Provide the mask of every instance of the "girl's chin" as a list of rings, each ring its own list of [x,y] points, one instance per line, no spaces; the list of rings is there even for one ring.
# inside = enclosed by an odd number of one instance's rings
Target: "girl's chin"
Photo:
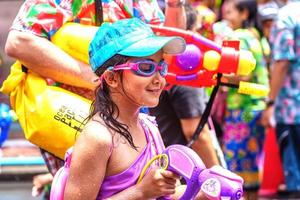
[[[144,107],[147,107],[152,108],[157,106],[159,102],[160,101],[155,101],[157,102],[152,102],[146,103],[142,106]]]

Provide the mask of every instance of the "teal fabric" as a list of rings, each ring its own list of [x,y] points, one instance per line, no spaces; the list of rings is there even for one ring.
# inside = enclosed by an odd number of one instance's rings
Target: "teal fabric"
[[[140,20],[136,18],[132,18],[130,19],[120,20],[114,23],[104,23],[98,30],[90,44],[89,49],[89,61],[93,71],[95,71],[108,60],[112,57],[117,54],[133,57],[143,57],[152,55],[161,49],[166,53],[175,54],[183,52],[185,49],[185,42],[182,38],[178,37],[164,37],[155,35],[150,27]]]
[[[278,17],[273,26],[270,36],[271,45],[272,49],[272,58],[274,61],[287,60],[289,61],[288,71],[284,79],[283,85],[276,99],[275,108],[275,118],[277,123],[288,124],[292,125],[296,124],[300,125],[300,11],[299,13],[300,6],[300,2],[288,3],[285,7],[284,7],[279,10]]]

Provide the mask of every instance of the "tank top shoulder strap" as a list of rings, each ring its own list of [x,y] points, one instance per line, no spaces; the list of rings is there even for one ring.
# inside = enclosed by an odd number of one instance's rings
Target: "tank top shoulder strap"
[[[143,113],[140,113],[139,117],[145,124],[149,129],[150,131],[149,136],[152,137],[158,152],[161,153],[165,148],[164,144],[162,139],[156,122],[155,117],[153,117]]]

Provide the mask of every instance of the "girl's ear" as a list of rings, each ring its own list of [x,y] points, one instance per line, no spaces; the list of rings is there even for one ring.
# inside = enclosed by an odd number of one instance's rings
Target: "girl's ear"
[[[102,77],[103,75],[103,78],[108,85],[113,88],[116,88],[117,87],[119,83],[118,78],[119,77],[117,73],[115,73],[111,70],[107,70],[103,73]]]

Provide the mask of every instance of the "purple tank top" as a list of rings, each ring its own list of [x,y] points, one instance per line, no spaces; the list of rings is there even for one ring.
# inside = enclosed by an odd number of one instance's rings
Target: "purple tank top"
[[[110,176],[104,178],[98,195],[97,200],[107,198],[128,188],[135,185],[140,175],[143,168],[151,158],[158,154],[162,153],[165,148],[154,118],[142,113],[138,116],[141,123],[147,139],[147,144],[141,153],[136,159],[130,166],[129,168],[118,174]]]

